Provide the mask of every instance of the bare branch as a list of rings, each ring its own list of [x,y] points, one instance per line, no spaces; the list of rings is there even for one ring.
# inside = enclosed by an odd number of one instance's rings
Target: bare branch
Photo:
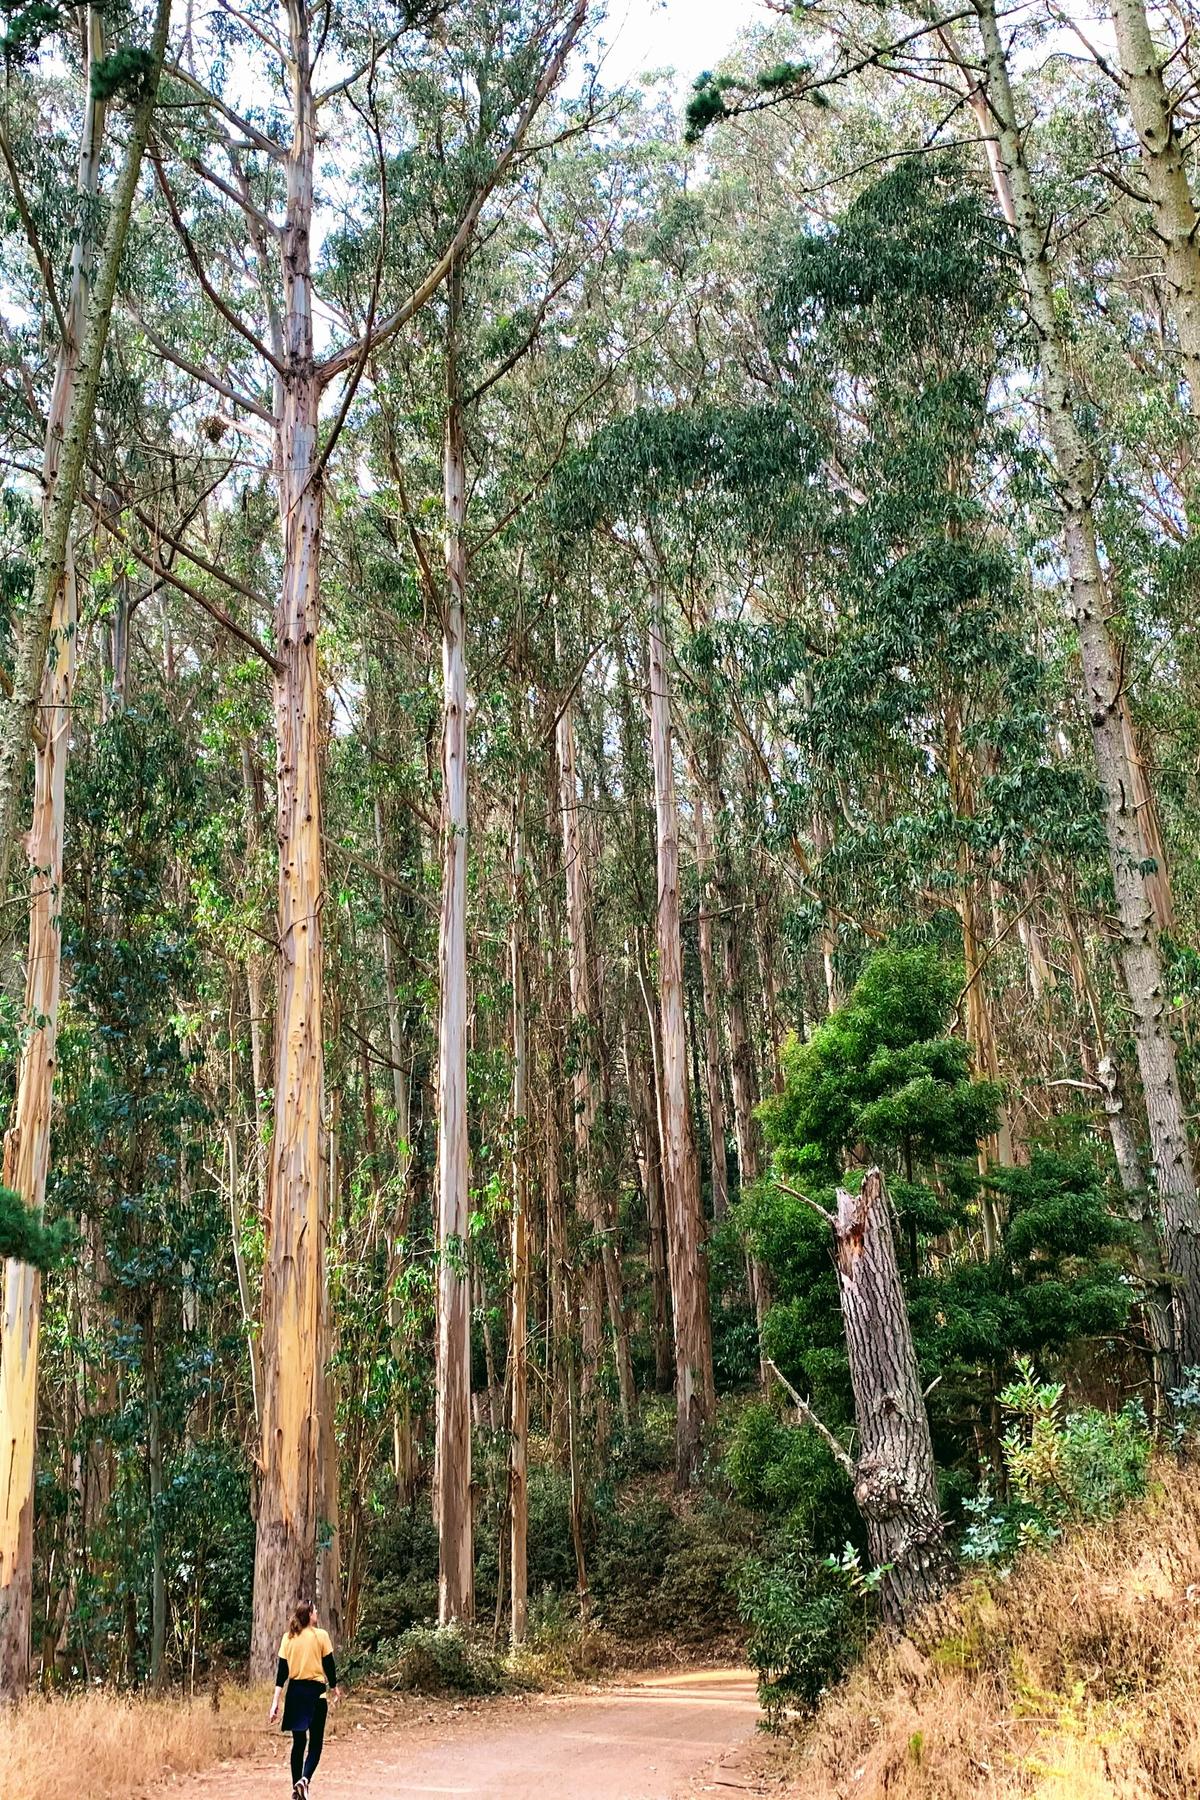
[[[182,217],[159,156],[155,154],[152,159],[158,184],[188,260],[204,293],[226,322],[251,345],[253,349],[283,377],[283,368],[272,353],[223,298],[209,277],[203,261]]]
[[[820,1420],[811,1407],[798,1393],[772,1360],[766,1358],[766,1366],[791,1398],[799,1420],[814,1429],[826,1444],[835,1460],[853,1482],[856,1474],[855,1464],[849,1454],[831,1430]]]
[[[256,636],[241,625],[215,601],[169,569],[153,554],[144,550],[135,542],[117,517],[95,495],[84,491],[82,497],[109,530],[149,572],[159,580],[168,584],[199,605],[265,663],[275,675],[283,674],[283,664]]]
[[[0,155],[5,165],[18,214],[30,249],[41,276],[49,305],[54,315],[61,342],[65,342],[68,334],[66,321],[57,294],[52,261],[41,243],[32,212],[25,194],[16,163],[12,156],[6,132],[0,129]]]
[[[202,366],[186,358],[141,317],[133,308],[126,303],[129,311],[148,340],[163,357],[184,372],[203,383],[236,406],[252,413],[273,428],[275,423],[274,416],[265,406]]]
[[[486,202],[517,159],[525,139],[544,102],[557,83],[571,49],[586,20],[587,0],[578,0],[574,12],[524,109],[506,146],[464,210],[449,246],[410,297],[365,339],[373,349],[382,344],[414,316],[436,292],[469,245]],[[361,341],[344,346],[321,365],[317,373],[324,384],[355,364],[361,355]]]
[[[809,1196],[784,1181],[772,1177],[772,1185],[782,1192],[801,1201],[820,1217],[832,1231],[836,1229],[836,1221],[832,1214]]]
[[[284,147],[265,136],[180,65],[168,61],[164,66],[165,72],[182,81],[208,105],[218,112],[244,136],[251,147],[280,160],[284,157]]]

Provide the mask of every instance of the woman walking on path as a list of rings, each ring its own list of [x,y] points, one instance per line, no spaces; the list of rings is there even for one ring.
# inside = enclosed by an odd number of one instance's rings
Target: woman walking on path
[[[292,1734],[291,1766],[293,1800],[308,1800],[309,1784],[321,1757],[329,1699],[335,1703],[340,1698],[331,1638],[319,1627],[316,1606],[303,1600],[297,1604],[281,1644],[276,1674],[276,1685],[268,1722],[273,1723],[279,1713],[281,1697],[287,1689],[281,1731]]]

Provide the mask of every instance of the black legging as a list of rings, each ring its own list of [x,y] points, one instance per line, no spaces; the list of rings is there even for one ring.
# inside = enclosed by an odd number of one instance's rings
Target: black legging
[[[327,1711],[327,1703],[321,1702],[314,1710],[308,1732],[292,1732],[291,1769],[293,1785],[302,1778],[311,1779],[318,1765],[322,1750]]]

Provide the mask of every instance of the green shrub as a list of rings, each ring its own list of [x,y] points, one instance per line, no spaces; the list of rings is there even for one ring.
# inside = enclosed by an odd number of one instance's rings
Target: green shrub
[[[355,1643],[367,1653],[386,1642],[394,1642],[411,1628],[436,1618],[438,1602],[438,1541],[429,1500],[423,1496],[413,1507],[395,1511],[384,1525],[374,1527],[369,1554],[369,1578],[364,1587],[362,1611]]]
[[[1018,1378],[999,1397],[1011,1421],[1001,1443],[1009,1498],[997,1500],[988,1481],[965,1507],[971,1522],[963,1538],[963,1558],[976,1562],[1006,1562],[1024,1545],[1053,1543],[1068,1525],[1108,1518],[1145,1493],[1152,1439],[1140,1400],[1129,1403],[1115,1416],[1091,1407],[1063,1414],[1061,1384],[1038,1383],[1029,1360],[1023,1360]]]
[[[788,1533],[820,1552],[832,1551],[861,1530],[849,1483],[816,1433],[787,1423],[769,1405],[759,1402],[746,1407],[733,1427],[723,1467],[736,1501],[754,1512],[787,1522]]]
[[[737,1625],[739,1616],[738,1589],[740,1572],[745,1559],[744,1551],[736,1544],[706,1534],[669,1554],[655,1597],[655,1610],[662,1628],[684,1643],[701,1643],[725,1635]]]
[[[657,1592],[671,1553],[681,1544],[680,1524],[670,1505],[658,1495],[641,1495],[598,1516],[596,1541],[589,1570],[590,1586],[599,1621],[620,1637],[635,1639],[650,1635],[662,1627]]]
[[[738,1508],[709,1497],[680,1515],[660,1494],[644,1494],[597,1514],[597,1537],[588,1570],[597,1623],[617,1637],[634,1642],[662,1632],[690,1644],[727,1633],[738,1624],[738,1579],[748,1545],[747,1518]]]
[[[1168,1397],[1171,1415],[1171,1437],[1176,1451],[1181,1455],[1194,1453],[1200,1444],[1200,1367],[1190,1366],[1181,1370],[1180,1385],[1170,1391]]]
[[[394,1640],[378,1644],[371,1665],[374,1678],[399,1691],[435,1694],[488,1695],[498,1693],[514,1685],[499,1655],[487,1643],[454,1624],[448,1627],[416,1626]]]
[[[871,1579],[862,1575],[853,1551],[840,1558],[822,1559],[793,1550],[773,1560],[750,1558],[744,1566],[739,1597],[742,1618],[751,1629],[746,1654],[758,1674],[759,1695],[770,1729],[776,1729],[789,1709],[813,1709],[826,1689],[842,1675],[859,1652],[865,1639],[870,1606]]]

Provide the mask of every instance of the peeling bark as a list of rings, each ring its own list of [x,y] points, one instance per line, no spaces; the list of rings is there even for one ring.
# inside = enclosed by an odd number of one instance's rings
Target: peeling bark
[[[320,726],[323,699],[318,663],[323,492],[317,469],[320,389],[314,361],[311,252],[316,126],[308,13],[300,0],[290,0],[284,11],[293,66],[293,130],[286,160],[287,205],[282,247],[284,359],[276,442],[276,473],[283,543],[283,578],[276,619],[277,655],[282,666],[273,683],[277,766],[278,952],[274,1117],[266,1196],[267,1243],[262,1296],[262,1415],[251,1666],[264,1671],[273,1660],[282,1626],[298,1597],[316,1595],[321,1526],[331,1527],[327,1474],[325,1367],[327,1359],[326,1244],[329,1211],[321,1127],[324,1112],[321,781]]]

